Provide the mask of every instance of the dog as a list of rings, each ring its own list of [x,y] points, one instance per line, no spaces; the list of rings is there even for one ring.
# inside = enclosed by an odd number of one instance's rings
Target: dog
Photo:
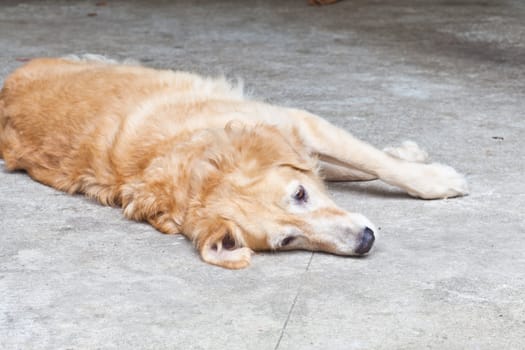
[[[121,64],[101,56],[88,55],[80,57],[40,58],[30,61],[7,77],[0,93],[0,153],[8,171],[25,170],[34,180],[69,193],[82,193],[105,205],[120,206],[126,218],[147,222],[163,233],[184,235],[193,242],[204,262],[231,269],[248,267],[253,251],[273,251],[298,249],[359,256],[369,253],[375,240],[375,227],[365,216],[340,209],[327,195],[323,181],[358,181],[378,179],[402,189],[412,196],[427,199],[446,198],[465,195],[468,191],[465,178],[451,167],[436,163],[425,163],[427,156],[415,143],[407,142],[400,147],[379,150],[323,119],[304,110],[280,107],[245,98],[241,87],[221,78],[210,78],[180,71],[158,70],[131,64]]]

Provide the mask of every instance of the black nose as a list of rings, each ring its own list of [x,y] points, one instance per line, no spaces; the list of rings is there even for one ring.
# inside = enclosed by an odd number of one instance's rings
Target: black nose
[[[365,254],[369,252],[375,240],[374,233],[370,228],[366,227],[360,235],[360,240],[356,249],[355,248],[355,253],[358,254]]]

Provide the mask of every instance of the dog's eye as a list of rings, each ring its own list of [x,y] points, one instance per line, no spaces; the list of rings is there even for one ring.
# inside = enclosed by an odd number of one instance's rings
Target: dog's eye
[[[307,199],[307,194],[305,188],[301,185],[299,185],[299,186],[294,194],[293,198],[298,201],[303,202],[305,202]]]
[[[296,237],[292,236],[289,236],[285,238],[281,243],[281,247],[287,246],[288,245],[294,241]]]

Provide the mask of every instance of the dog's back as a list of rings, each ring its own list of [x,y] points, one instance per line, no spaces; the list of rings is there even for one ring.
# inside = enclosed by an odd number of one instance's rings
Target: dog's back
[[[154,113],[160,108],[171,108],[171,112],[177,113],[167,102],[172,104],[221,99],[242,99],[242,94],[234,89],[223,79],[203,78],[189,73],[155,70],[138,66],[119,65],[103,60],[93,60],[49,59],[45,58],[32,61],[17,70],[7,78],[0,94],[0,151],[8,170],[22,169],[27,171],[36,180],[68,192],[87,192],[86,187],[96,183],[99,187],[94,192],[107,191],[110,199],[126,168],[130,174],[139,171],[152,157],[151,151],[156,147],[147,147],[179,131],[175,114],[168,122],[166,113]]]

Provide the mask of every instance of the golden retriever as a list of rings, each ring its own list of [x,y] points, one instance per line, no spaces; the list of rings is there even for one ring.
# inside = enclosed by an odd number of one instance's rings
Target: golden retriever
[[[304,110],[279,107],[245,98],[241,88],[231,85],[223,78],[215,79],[177,71],[151,69],[136,65],[120,64],[100,56],[88,55],[80,57],[34,59],[8,76],[0,93],[0,153],[8,170],[24,169],[34,180],[69,193],[82,193],[106,205],[122,206],[126,218],[148,222],[163,233],[180,233],[192,240],[205,262],[233,269],[249,266],[253,251],[302,249],[323,251],[341,255],[362,255],[369,252],[374,242],[374,226],[362,215],[348,212],[338,207],[327,195],[322,179],[343,181],[380,179],[404,190],[413,196],[430,199],[459,196],[468,193],[465,178],[447,165],[424,163],[427,155],[413,143],[381,151],[355,138],[347,132]]]

